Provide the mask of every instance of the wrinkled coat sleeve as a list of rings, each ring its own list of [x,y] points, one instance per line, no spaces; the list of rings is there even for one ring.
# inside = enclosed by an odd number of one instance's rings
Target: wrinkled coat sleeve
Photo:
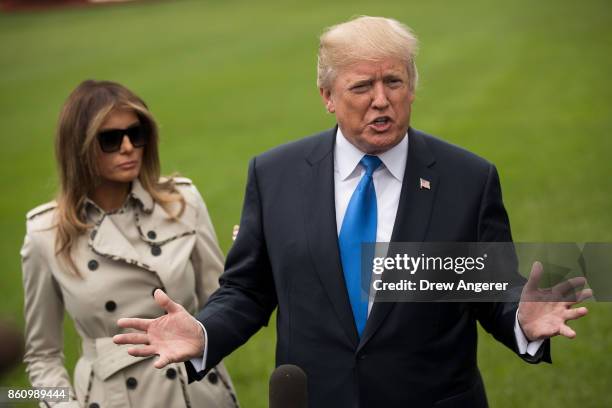
[[[486,331],[490,333],[498,340],[516,353],[527,362],[534,363],[542,361],[551,362],[550,339],[545,340],[535,356],[519,353],[514,332],[514,325],[518,303],[500,302],[488,303],[472,303],[472,307],[476,317]],[[512,242],[512,238],[508,216],[503,204],[500,180],[495,166],[490,165],[489,172],[482,197],[479,215],[478,236],[479,242]],[[517,279],[522,283],[525,279],[517,275]]]
[[[51,272],[49,264],[44,252],[45,246],[54,244],[42,241],[41,233],[34,231],[30,221],[28,224],[26,237],[21,251],[24,295],[24,307],[26,338],[25,355],[24,360],[30,381],[33,386],[60,387],[69,387],[72,399],[74,394],[68,373],[64,365],[63,340],[63,324],[64,308],[61,291]]]
[[[255,172],[255,160],[251,160],[249,167],[249,172],[240,226],[240,231],[227,257],[225,271],[220,280],[222,286],[211,297],[205,307],[196,317],[206,328],[208,335],[208,347],[207,368],[201,373],[188,372],[190,381],[199,380],[205,375],[210,367],[216,364],[245,342],[264,325],[266,325],[277,303],[275,288],[263,234],[261,215],[261,206]]]

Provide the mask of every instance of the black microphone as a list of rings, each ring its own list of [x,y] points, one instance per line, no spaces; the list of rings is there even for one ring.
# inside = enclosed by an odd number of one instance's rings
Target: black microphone
[[[270,378],[269,387],[269,408],[308,408],[307,377],[304,371],[296,365],[287,364],[279,366],[275,369]]]

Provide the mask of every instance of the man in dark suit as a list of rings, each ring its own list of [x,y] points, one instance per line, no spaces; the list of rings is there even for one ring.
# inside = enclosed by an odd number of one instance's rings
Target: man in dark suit
[[[138,356],[158,354],[157,368],[172,362],[191,360],[187,365],[191,380],[204,378],[208,370],[266,325],[274,309],[278,307],[276,363],[299,365],[307,374],[311,407],[486,407],[486,396],[476,362],[477,321],[496,338],[528,362],[550,361],[548,337],[559,334],[572,337],[576,334],[564,323],[587,313],[585,308],[570,309],[577,302],[499,303],[446,303],[372,302],[360,295],[360,287],[367,287],[359,270],[360,242],[409,242],[430,241],[503,242],[512,240],[508,218],[502,202],[499,180],[495,166],[478,156],[408,126],[417,78],[415,63],[416,40],[408,28],[389,18],[361,17],[328,29],[322,36],[318,64],[318,84],[325,108],[337,118],[337,127],[262,154],[251,160],[239,233],[227,259],[219,290],[213,294],[196,320],[159,290],[154,296],[168,314],[156,320],[121,319],[120,326],[138,329],[143,333],[116,336],[115,342],[147,345],[129,352]],[[537,263],[525,290],[536,290],[541,267]]]

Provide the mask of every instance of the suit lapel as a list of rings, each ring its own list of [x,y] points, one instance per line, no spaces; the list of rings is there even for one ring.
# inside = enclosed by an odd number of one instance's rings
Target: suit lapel
[[[334,168],[333,151],[336,128],[323,133],[321,140],[306,158],[307,165],[303,173],[304,197],[304,209],[303,213],[307,234],[308,243],[313,263],[341,325],[353,347],[357,347],[358,337],[348,297],[340,260],[338,246],[335,207],[334,184]]]
[[[422,134],[410,128],[408,132],[409,141],[408,154],[397,213],[391,239],[392,242],[421,242],[425,240],[430,220],[431,211],[438,185],[438,177],[436,172],[431,168],[436,161],[428,147]],[[395,304],[394,302],[375,302],[368,319],[358,348],[361,349],[379,328]],[[420,178],[430,182],[430,189],[421,188]]]
[[[391,240],[395,242],[420,242],[425,240],[430,220],[431,211],[438,185],[438,177],[432,166],[436,162],[429,149],[423,136],[420,132],[410,129],[408,133],[409,141],[409,151],[399,204]],[[420,188],[420,179],[430,182],[430,189]]]

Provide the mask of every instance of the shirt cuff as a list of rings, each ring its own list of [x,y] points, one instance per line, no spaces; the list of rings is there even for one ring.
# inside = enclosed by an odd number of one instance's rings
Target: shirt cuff
[[[202,358],[193,358],[189,360],[195,370],[198,374],[205,370],[206,366],[207,353],[208,349],[208,339],[206,330],[201,322],[197,321],[203,331],[204,337],[204,349]]]
[[[514,331],[519,353],[520,355],[528,354],[531,356],[535,356],[538,351],[543,343],[544,339],[537,340],[529,342],[524,333],[518,321],[518,308],[517,310],[515,320]]]

